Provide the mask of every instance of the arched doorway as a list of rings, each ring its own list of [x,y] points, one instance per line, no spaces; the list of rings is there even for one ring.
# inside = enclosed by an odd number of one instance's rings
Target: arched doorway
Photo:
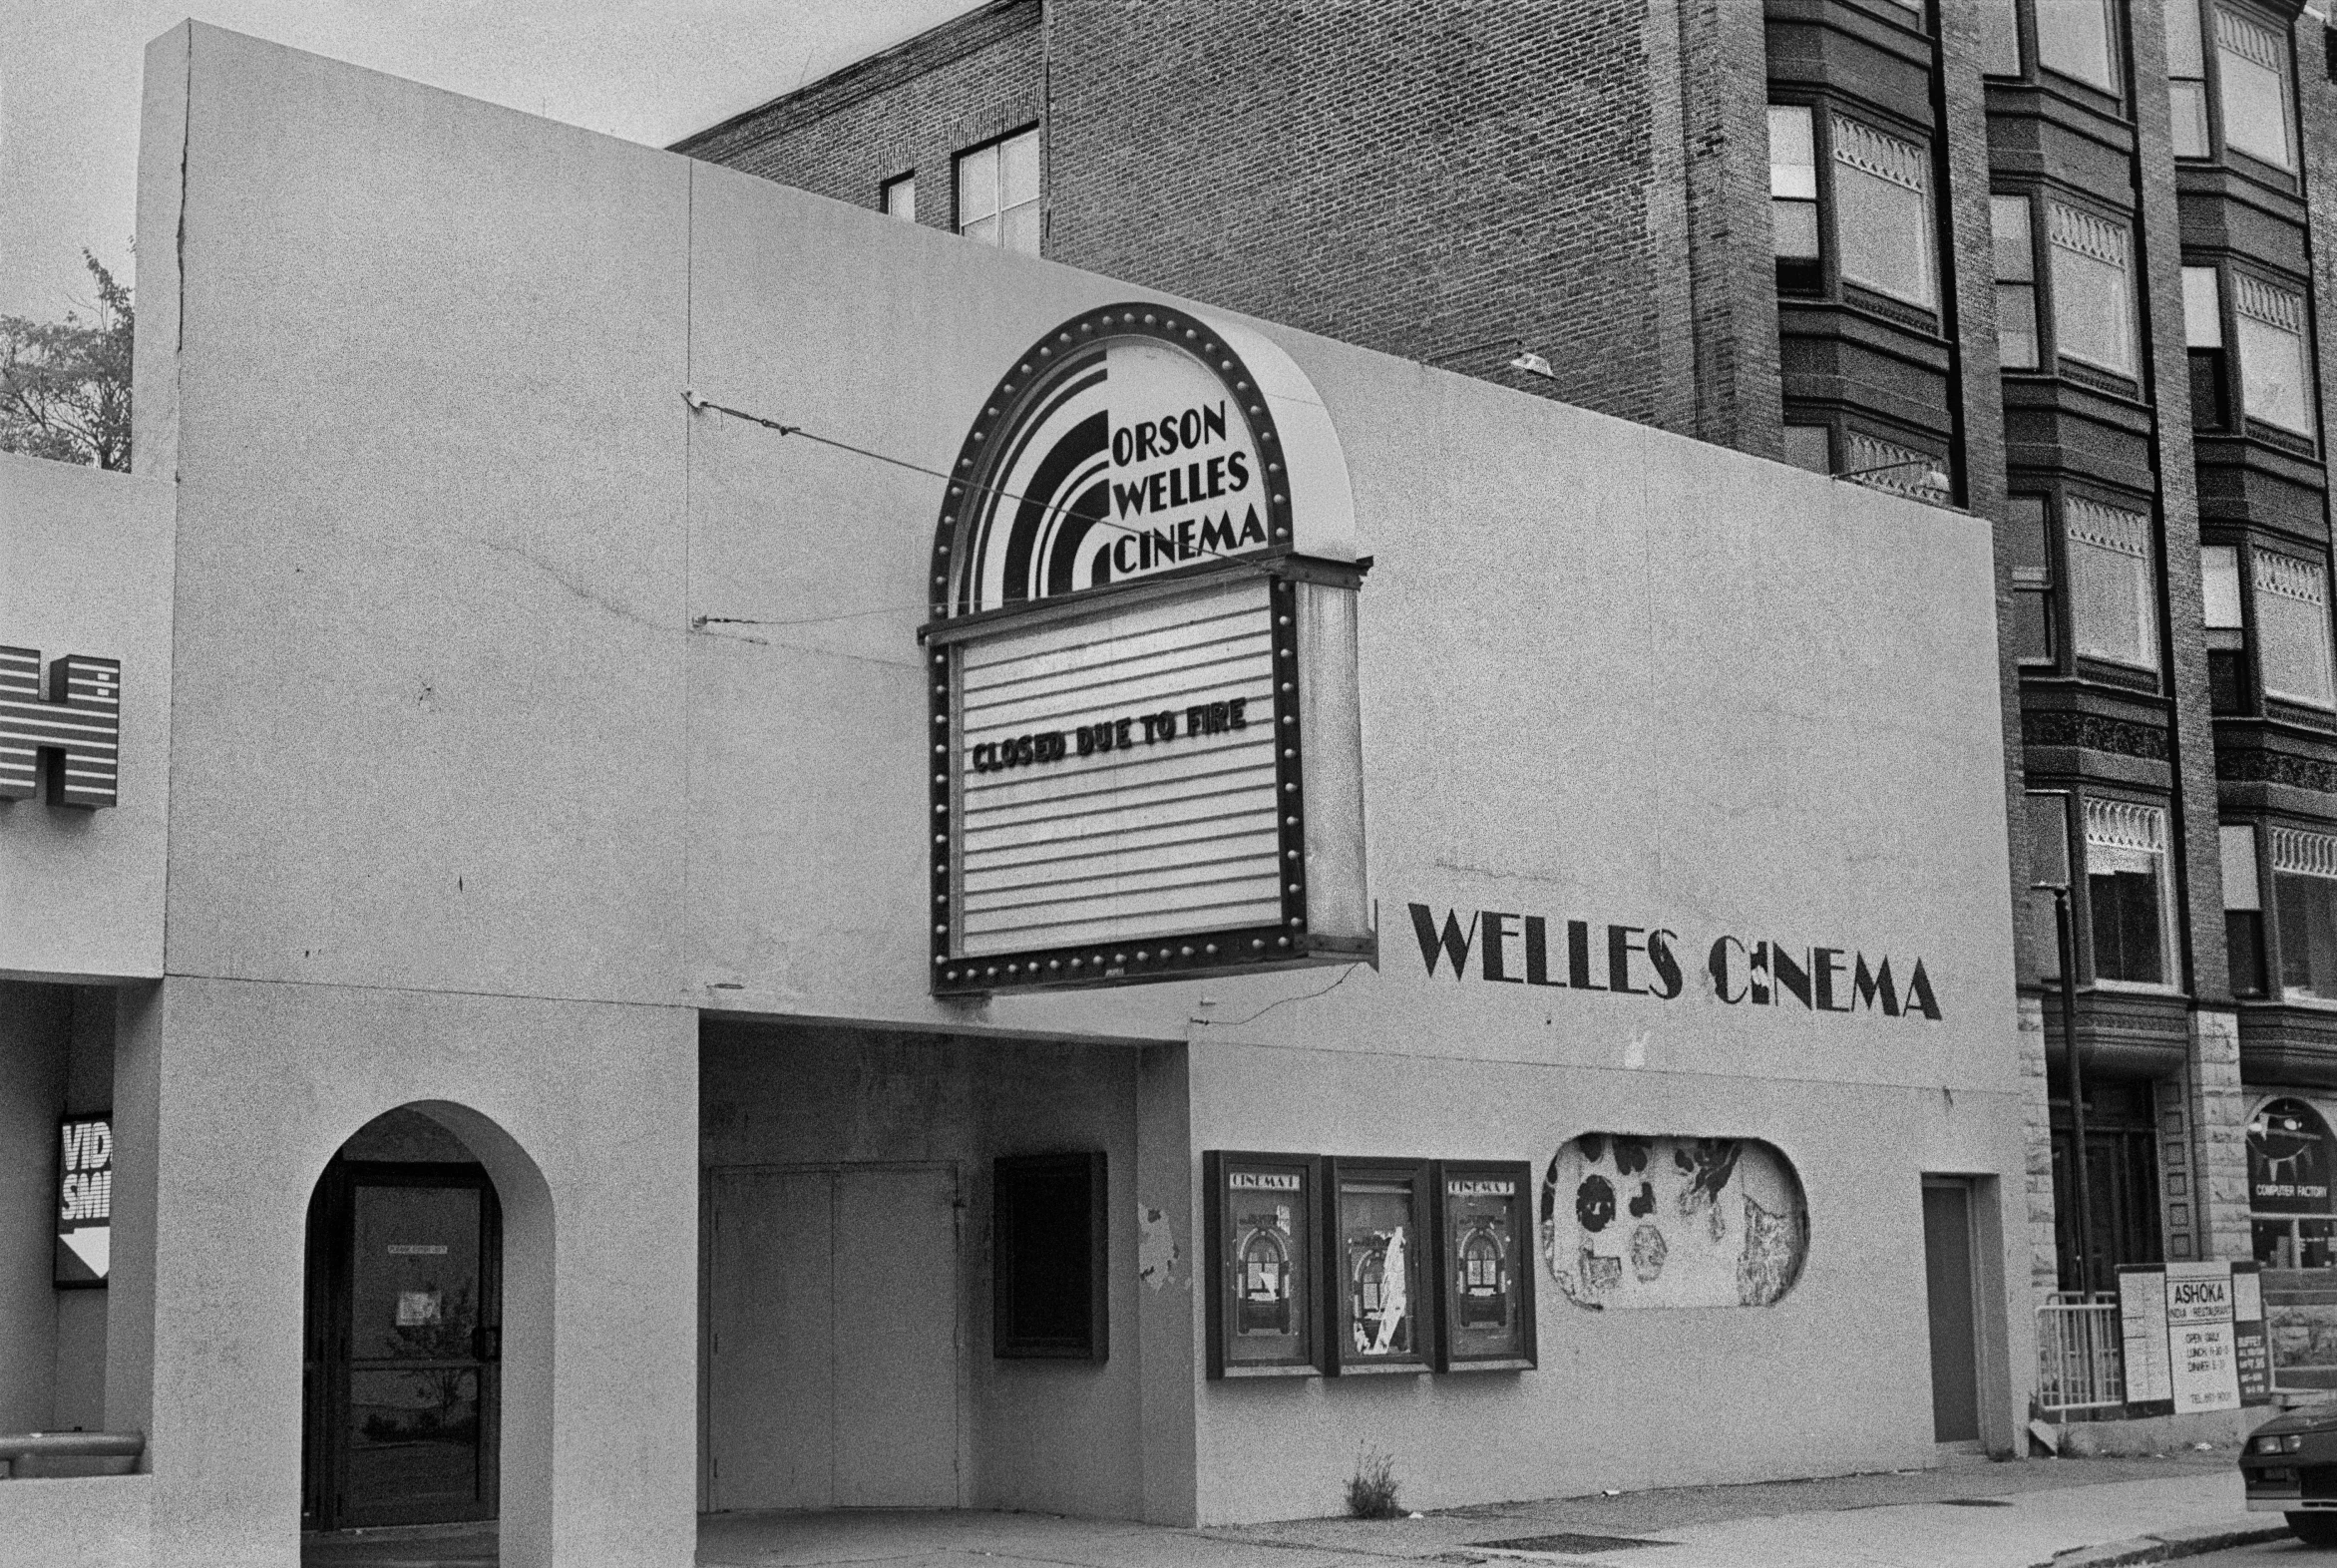
[[[497,1517],[500,1485],[503,1216],[495,1184],[474,1151],[446,1126],[410,1106],[377,1117],[348,1139],[318,1180],[309,1205],[303,1350],[302,1528],[321,1531],[477,1521]]]

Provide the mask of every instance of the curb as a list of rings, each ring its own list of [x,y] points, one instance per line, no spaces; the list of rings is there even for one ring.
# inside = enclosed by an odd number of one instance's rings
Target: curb
[[[2070,1551],[2035,1565],[2031,1568],[2122,1568],[2126,1565],[2169,1561],[2233,1547],[2279,1539],[2291,1533],[2286,1523],[2267,1520],[2243,1525],[2211,1525],[2187,1527]]]

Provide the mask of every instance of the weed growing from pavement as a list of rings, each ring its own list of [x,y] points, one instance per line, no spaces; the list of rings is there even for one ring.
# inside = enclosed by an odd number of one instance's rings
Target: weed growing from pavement
[[[1360,1449],[1356,1470],[1347,1483],[1346,1500],[1350,1516],[1365,1519],[1399,1518],[1403,1512],[1397,1501],[1399,1483],[1393,1474],[1393,1456],[1371,1448]]]

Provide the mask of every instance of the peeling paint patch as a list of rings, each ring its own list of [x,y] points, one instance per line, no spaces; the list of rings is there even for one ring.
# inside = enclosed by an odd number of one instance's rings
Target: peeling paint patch
[[[1140,1204],[1137,1207],[1139,1280],[1157,1293],[1175,1282],[1181,1253],[1168,1220],[1161,1209]]]

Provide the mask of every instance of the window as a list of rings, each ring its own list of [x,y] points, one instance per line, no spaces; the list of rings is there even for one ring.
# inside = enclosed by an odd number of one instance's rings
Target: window
[[[1829,429],[1826,425],[1786,424],[1783,428],[1784,461],[1793,466],[1821,474],[1832,472]]]
[[[2134,324],[2130,283],[2128,234],[2124,225],[2058,201],[2047,203],[2056,353],[2129,377],[2135,372]]]
[[[887,215],[915,222],[917,215],[917,189],[914,174],[885,182],[881,188],[881,210]]]
[[[2040,365],[2030,198],[2021,195],[1996,195],[1990,199],[1994,241],[1997,314],[2001,369],[2034,369]]]
[[[1812,110],[1806,106],[1772,105],[1768,107],[1772,231],[1777,287],[1787,292],[1814,292],[1821,286],[1818,266],[1820,246]]]
[[[2290,172],[2295,169],[2287,106],[2287,51],[2285,38],[2271,28],[2226,6],[2214,8],[2214,27],[2224,147]]]
[[[2219,829],[2222,890],[2231,989],[2235,995],[2260,996],[2266,990],[2260,889],[2256,858],[2256,834],[2253,826],[2224,824]]]
[[[2092,925],[2095,978],[2098,983],[2163,985],[2168,983],[2171,890],[2166,863],[2165,813],[2161,808],[2112,800],[2088,799],[2085,803],[2088,896]]]
[[[2052,663],[2056,658],[2051,541],[2047,503],[2043,497],[2016,494],[2007,499],[2006,545],[2014,593],[2014,636],[2017,658],[2024,663]]]
[[[1100,1362],[1108,1360],[1106,1154],[1091,1152],[1001,1157],[994,1160],[992,1217],[993,1355],[999,1358],[1073,1359]]]
[[[2055,899],[2051,889],[2071,887],[2070,794],[2065,791],[2029,791],[2025,795],[2029,880],[2027,911],[2030,923],[2030,953],[2035,967],[2030,979],[2037,981],[2058,980],[2061,975],[2061,946]]]
[[[2204,158],[2211,157],[2201,19],[2198,0],[2165,0],[2164,16],[2173,148],[2176,157]]]
[[[1853,430],[1844,433],[1845,463],[1840,476],[1862,484],[1923,500],[1940,500],[1951,487],[1944,459]]]
[[[2200,550],[2203,613],[2207,647],[2211,711],[2220,714],[2244,713],[2249,710],[2239,569],[2236,547],[2224,545],[2203,545]]]
[[[960,156],[957,167],[958,232],[977,241],[1036,256],[1040,249],[1040,189],[1038,131],[1034,128]]]
[[[1835,215],[1840,272],[1844,279],[1926,308],[1937,306],[1937,285],[1925,150],[1846,118],[1831,120]]]
[[[2249,274],[2234,271],[2232,287],[2242,403],[2247,416],[2309,438],[2314,432],[2314,400],[2311,389],[2311,361],[2306,342],[2304,301],[2300,294],[2273,286]]]
[[[2283,997],[2292,1000],[2337,1000],[2337,836],[2274,826],[2268,831]]]
[[[2218,430],[2228,424],[2228,381],[2221,319],[2221,293],[2217,268],[2185,265],[2182,269],[2185,337],[2189,366],[2193,425]]]
[[[1981,37],[1979,57],[1983,74],[2017,78],[2022,72],[2019,14],[2017,0],[1980,0],[1978,21]]]
[[[2150,522],[2146,516],[2073,496],[2065,503],[2065,531],[2071,594],[2071,632],[2075,650],[2080,655],[2156,671],[2159,663],[2155,618],[2155,591]]]
[[[2333,691],[2326,572],[2322,565],[2258,548],[2251,554],[2261,682],[2266,695],[2323,708],[2337,707],[2337,691]]]
[[[2034,0],[2038,60],[2042,67],[2114,94],[2117,90],[2112,0]]]
[[[2254,1258],[2265,1269],[2327,1268],[2337,1265],[2336,1220],[2332,1220],[2332,1150],[2329,1129],[2316,1111],[2302,1100],[2284,1097],[2261,1106],[2245,1124]]]

